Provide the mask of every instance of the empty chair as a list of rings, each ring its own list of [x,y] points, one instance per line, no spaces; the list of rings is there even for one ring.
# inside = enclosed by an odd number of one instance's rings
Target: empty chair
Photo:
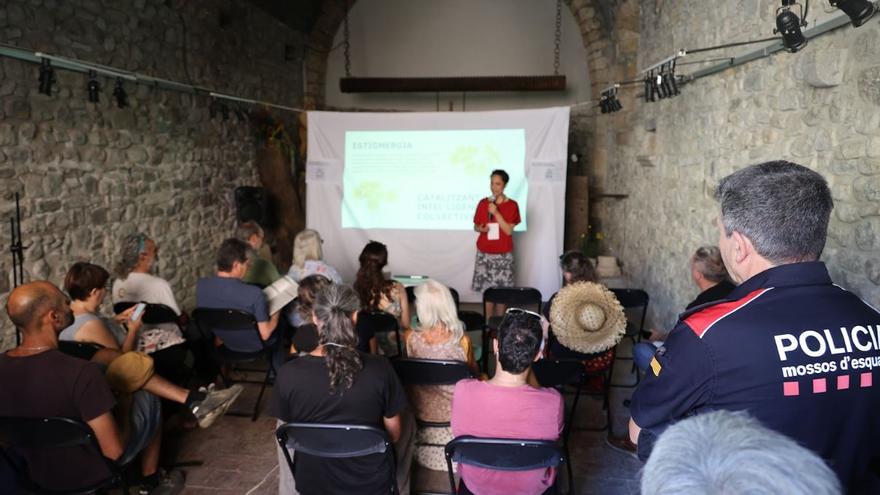
[[[646,291],[639,289],[628,289],[610,289],[624,308],[627,316],[627,322],[626,331],[624,338],[631,340],[633,346],[641,340],[649,302],[649,297]],[[635,381],[631,384],[613,385],[627,388],[637,386],[640,380],[640,376],[636,371],[635,363],[633,362],[632,367],[632,371],[635,375]],[[632,357],[617,356],[617,359],[632,360]]]

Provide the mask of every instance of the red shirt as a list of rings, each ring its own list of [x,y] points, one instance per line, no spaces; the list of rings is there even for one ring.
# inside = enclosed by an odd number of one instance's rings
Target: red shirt
[[[499,228],[499,240],[488,240],[488,232],[481,232],[477,240],[477,249],[483,253],[492,254],[501,254],[513,251],[513,245],[512,236],[507,234]],[[521,222],[518,206],[516,202],[509,198],[505,201],[497,205],[498,211],[508,224],[514,226]],[[489,219],[489,213],[488,208],[489,202],[488,198],[484,198],[478,203],[474,217],[474,224],[480,224],[497,223],[497,218]]]

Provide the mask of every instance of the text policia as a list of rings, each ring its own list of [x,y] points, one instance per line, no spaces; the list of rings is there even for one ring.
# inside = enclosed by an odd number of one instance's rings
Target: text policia
[[[867,370],[880,367],[880,355],[853,358],[850,354],[855,351],[867,352],[880,350],[880,325],[857,325],[850,328],[840,327],[837,332],[826,328],[822,331],[808,330],[797,335],[791,334],[780,334],[774,336],[776,346],[780,361],[785,362],[794,355],[801,353],[811,358],[824,358],[843,355],[839,358],[806,364],[782,366],[783,377],[791,377],[850,370]]]

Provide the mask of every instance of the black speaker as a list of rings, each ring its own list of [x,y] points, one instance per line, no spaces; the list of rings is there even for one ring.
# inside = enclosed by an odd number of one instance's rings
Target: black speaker
[[[236,214],[238,222],[255,221],[264,228],[271,228],[271,199],[267,189],[260,187],[242,186],[236,188],[234,192],[236,208]]]

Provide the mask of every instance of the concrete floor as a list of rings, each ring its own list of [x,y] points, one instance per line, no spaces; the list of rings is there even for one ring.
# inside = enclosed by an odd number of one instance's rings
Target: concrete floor
[[[166,435],[163,459],[185,464],[200,460],[202,465],[181,467],[187,478],[184,494],[257,495],[277,494],[278,488],[278,471],[274,435],[275,420],[262,414],[256,423],[245,417],[225,416],[209,429]],[[570,440],[571,456],[574,478],[574,494],[638,494],[641,462],[631,456],[614,450],[607,446],[604,440],[606,433],[585,431],[589,426],[601,426],[604,422],[601,399],[582,395]],[[612,422],[615,436],[625,434],[629,414],[622,402],[631,395],[632,388],[613,388],[611,394]],[[413,483],[432,492],[448,492],[449,486],[445,473],[432,473],[427,477],[418,472]],[[259,386],[246,383],[244,392],[232,410],[240,412],[249,412],[253,406]],[[634,377],[629,374],[631,361],[617,360],[614,383],[630,383]],[[628,345],[623,343],[622,355],[629,355]],[[264,397],[263,410],[268,401]],[[561,488],[566,489],[564,478]]]

